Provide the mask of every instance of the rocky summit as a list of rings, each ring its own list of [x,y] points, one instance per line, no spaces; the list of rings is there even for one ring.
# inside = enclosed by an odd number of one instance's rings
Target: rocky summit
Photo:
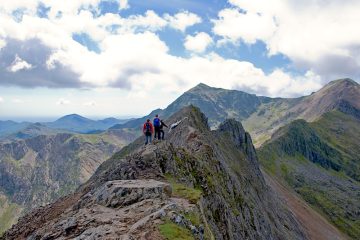
[[[124,148],[100,166],[92,177],[74,193],[58,200],[54,203],[35,210],[19,219],[19,222],[4,234],[2,239],[307,239],[306,235],[292,215],[283,206],[266,185],[260,169],[250,135],[245,131],[240,123],[234,120],[227,120],[214,132],[208,126],[206,117],[196,108],[191,106],[183,109],[168,118],[169,123],[179,122],[177,126],[166,135],[166,140],[143,146],[143,137]]]

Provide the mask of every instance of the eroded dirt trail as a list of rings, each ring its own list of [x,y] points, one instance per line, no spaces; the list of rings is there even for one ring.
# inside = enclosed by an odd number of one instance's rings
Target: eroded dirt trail
[[[326,219],[309,206],[308,207],[307,203],[295,194],[290,191],[278,181],[274,178],[270,176],[264,171],[262,171],[265,178],[266,182],[277,195],[284,200],[290,210],[295,216],[306,231],[310,239],[315,240],[338,240],[349,239],[326,220]]]

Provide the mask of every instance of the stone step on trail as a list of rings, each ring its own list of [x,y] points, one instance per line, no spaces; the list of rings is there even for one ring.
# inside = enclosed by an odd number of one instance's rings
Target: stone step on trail
[[[172,190],[169,184],[154,180],[150,179],[151,180],[122,180],[110,181],[106,183],[99,189],[95,192],[92,198],[94,202],[101,205],[106,207],[117,208],[127,206],[132,204],[138,202],[148,199],[160,199],[165,200],[171,197]]]

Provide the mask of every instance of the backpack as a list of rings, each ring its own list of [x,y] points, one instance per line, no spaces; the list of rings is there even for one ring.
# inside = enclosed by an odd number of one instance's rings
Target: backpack
[[[159,118],[155,118],[154,121],[155,122],[153,122],[155,127],[160,127],[160,119]]]
[[[150,123],[147,122],[146,125],[146,133],[151,133],[151,128]]]

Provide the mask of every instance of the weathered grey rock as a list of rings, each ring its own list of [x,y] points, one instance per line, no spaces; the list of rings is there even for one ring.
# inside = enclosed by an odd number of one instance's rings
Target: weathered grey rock
[[[187,210],[180,206],[170,198],[171,194],[171,188],[169,184],[154,180],[119,180],[108,182],[92,193],[89,193],[80,198],[76,210],[73,207],[65,208],[62,214],[57,218],[50,220],[43,225],[36,228],[25,238],[32,239],[136,239],[147,239],[143,235],[149,235],[148,231],[152,231],[153,227],[171,212],[178,214],[178,212]],[[114,207],[113,201],[124,203]],[[12,239],[9,235],[7,238]],[[13,238],[19,238],[19,234],[18,236]]]
[[[93,194],[93,198],[95,203],[102,205],[106,207],[110,207],[114,208],[127,206],[133,204],[131,203],[139,202],[146,199],[156,199],[156,198],[164,200],[171,196],[171,189],[170,185],[165,183],[149,179],[150,180],[122,180],[110,181],[105,184]]]

